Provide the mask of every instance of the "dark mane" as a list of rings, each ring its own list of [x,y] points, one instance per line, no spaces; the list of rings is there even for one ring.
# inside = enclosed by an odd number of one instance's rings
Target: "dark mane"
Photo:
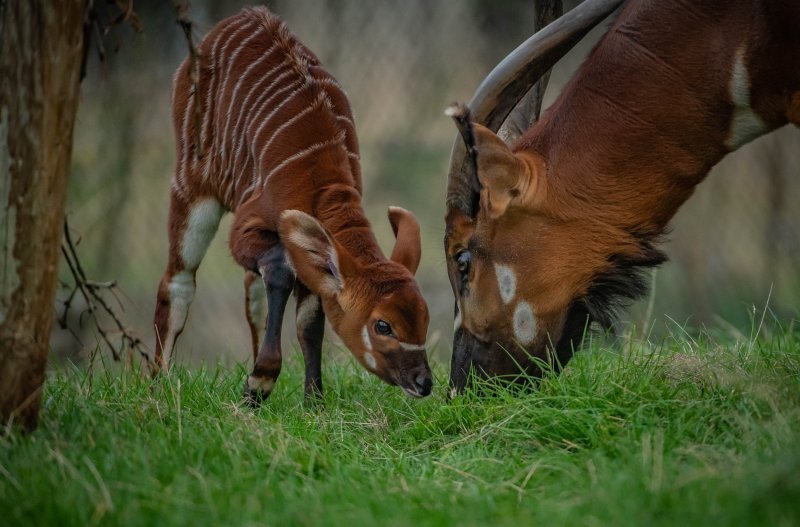
[[[635,254],[615,254],[610,257],[611,269],[596,276],[592,281],[585,295],[575,300],[568,311],[561,337],[556,346],[556,353],[561,364],[565,365],[575,350],[579,347],[591,324],[596,323],[604,330],[612,330],[620,312],[648,293],[646,270],[660,265],[668,260],[667,255],[655,247],[653,241],[639,238],[638,243],[640,251]]]
[[[612,266],[611,270],[597,275],[592,282],[586,294],[579,301],[583,303],[592,322],[596,322],[605,330],[612,329],[619,312],[630,306],[633,302],[646,295],[648,291],[646,271],[667,261],[668,256],[654,246],[652,242],[639,239],[640,253],[632,255],[613,255],[608,259]]]

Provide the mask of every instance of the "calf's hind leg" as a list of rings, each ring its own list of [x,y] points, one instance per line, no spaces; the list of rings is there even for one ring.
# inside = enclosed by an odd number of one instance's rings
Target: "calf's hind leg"
[[[173,191],[169,211],[169,248],[168,265],[159,285],[155,310],[154,323],[156,336],[154,373],[159,370],[168,371],[176,342],[184,327],[195,291],[195,274],[218,227],[224,209],[215,198],[203,198],[187,201]]]
[[[253,371],[246,381],[245,394],[247,401],[252,404],[257,405],[269,396],[280,373],[282,362],[281,335],[281,328],[286,304],[294,286],[295,278],[293,271],[286,262],[284,249],[281,243],[277,243],[266,251],[263,256],[258,259],[258,269],[266,287],[267,299],[267,312],[265,337],[255,361]]]

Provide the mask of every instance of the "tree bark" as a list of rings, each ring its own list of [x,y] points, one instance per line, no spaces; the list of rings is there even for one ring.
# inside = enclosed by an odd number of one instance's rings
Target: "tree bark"
[[[0,205],[2,209],[0,228],[0,404],[1,426],[11,421],[30,431],[37,425],[51,329],[72,142],[72,135],[79,94],[80,70],[84,44],[83,33],[86,0],[64,0],[54,3],[50,0],[0,0],[0,171]]]

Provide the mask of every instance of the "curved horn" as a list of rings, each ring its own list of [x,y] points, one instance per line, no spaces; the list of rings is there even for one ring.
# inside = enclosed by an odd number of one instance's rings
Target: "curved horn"
[[[543,100],[552,69],[546,71],[519,102],[500,128],[498,134],[507,144],[511,145],[531,126],[539,119]],[[536,33],[563,15],[563,5],[562,0],[538,0],[533,3],[535,16],[534,27]]]
[[[473,120],[481,123],[493,131],[497,131],[521,98],[530,90],[534,83],[594,27],[604,19],[621,4],[623,0],[587,0],[525,41],[495,67],[481,84],[469,104]],[[448,178],[446,202],[447,210],[458,209],[473,218],[477,210],[478,200],[474,167],[467,156],[463,141],[459,137],[455,142],[452,150]]]

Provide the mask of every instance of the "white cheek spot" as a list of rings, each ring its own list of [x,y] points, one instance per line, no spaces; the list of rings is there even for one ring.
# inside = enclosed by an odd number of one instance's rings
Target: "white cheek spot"
[[[522,301],[516,305],[513,317],[513,325],[515,338],[521,345],[529,345],[534,339],[537,330],[535,317],[532,308],[529,303]]]
[[[375,370],[376,370],[377,365],[375,357],[369,352],[365,352],[363,356],[364,361],[368,367],[374,371]]]
[[[317,311],[320,305],[319,297],[313,294],[307,296],[301,303],[297,309],[297,316],[296,314],[297,321],[296,323],[299,328],[305,328],[312,322]]]
[[[462,317],[460,308],[457,312],[455,316],[454,325],[454,332],[458,331],[461,327],[462,323]]]
[[[371,350],[372,348],[367,326],[365,325],[362,329],[362,338],[365,346],[367,350]],[[374,362],[374,357],[373,360]]]
[[[190,210],[181,246],[181,257],[186,268],[195,270],[199,265],[218,227],[224,209],[215,198],[209,198],[195,203]]]
[[[501,298],[504,304],[508,304],[515,296],[517,279],[513,270],[509,267],[503,265],[495,264],[495,271],[498,283],[498,286]]]
[[[768,131],[768,127],[761,118],[756,114],[751,105],[750,80],[745,61],[745,50],[742,46],[736,53],[735,60],[729,86],[730,94],[734,107],[726,146],[731,150],[735,150]]]

